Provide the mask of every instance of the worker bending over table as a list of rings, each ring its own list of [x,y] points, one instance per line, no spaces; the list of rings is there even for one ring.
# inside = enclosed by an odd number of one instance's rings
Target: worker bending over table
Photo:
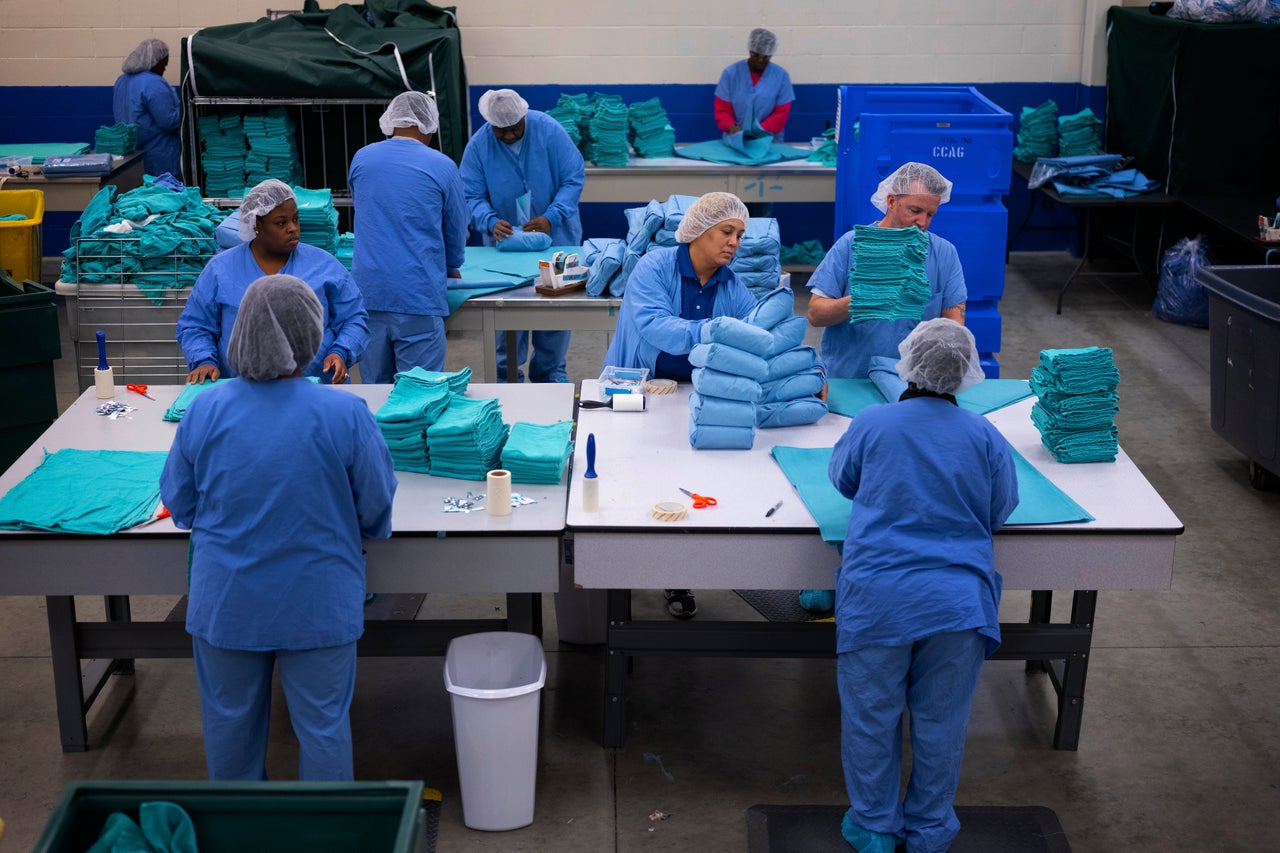
[[[811,293],[807,314],[809,324],[824,329],[819,354],[829,378],[867,378],[872,357],[896,357],[898,345],[919,321],[942,317],[964,323],[967,292],[957,250],[953,244],[938,235],[928,234],[928,251],[923,265],[930,292],[920,315],[907,319],[851,321],[851,280],[855,272],[855,231],[850,231],[837,240],[806,283]],[[952,184],[931,166],[909,161],[883,180],[870,201],[886,215],[874,225],[883,228],[918,228],[926,233],[940,206],[949,200]]]
[[[437,102],[426,94],[411,91],[395,96],[378,121],[386,139],[361,148],[352,159],[349,178],[356,223],[351,274],[362,294],[368,314],[370,343],[361,360],[361,378],[364,383],[391,384],[395,374],[418,366],[435,371],[444,370],[446,351],[444,320],[450,314],[447,300],[448,278],[460,278],[467,237],[468,212],[460,172],[450,158],[429,146],[439,124]]]
[[[177,527],[191,530],[191,560],[186,628],[192,636],[208,770],[211,781],[264,781],[270,714],[272,672],[277,666],[299,748],[299,779],[306,781],[349,781],[354,778],[349,714],[356,674],[356,642],[364,630],[365,565],[361,539],[385,539],[391,535],[392,503],[397,484],[388,449],[364,400],[352,394],[330,392],[302,379],[304,366],[312,363],[325,335],[324,310],[311,285],[292,275],[261,276],[245,290],[226,348],[227,365],[244,380],[216,387],[193,399],[179,425],[161,477],[161,496]]]
[[[132,124],[137,127],[136,146],[144,155],[144,169],[147,174],[158,176],[168,173],[176,177],[181,175],[179,126],[181,115],[180,102],[174,89],[163,77],[169,58],[169,51],[166,42],[151,37],[141,42],[122,63],[122,72],[113,85],[113,119],[118,124]]]
[[[473,226],[483,234],[485,244],[493,246],[519,230],[547,233],[555,246],[580,246],[583,238],[578,202],[586,179],[583,158],[561,125],[548,114],[528,108],[528,103],[512,89],[488,90],[479,100],[478,109],[486,122],[470,139],[462,157],[461,172]],[[567,331],[534,331],[528,373],[531,382],[567,382],[565,359],[571,334]],[[506,382],[508,356],[504,332],[498,332],[496,342],[498,379]],[[530,332],[518,332],[514,357],[519,366],[528,355]]]
[[[998,608],[1003,580],[994,567],[993,536],[1018,504],[1017,479],[1007,441],[987,419],[958,407],[955,395],[984,379],[973,334],[950,319],[938,318],[919,324],[900,345],[899,376],[909,384],[899,401],[862,410],[833,448],[828,475],[834,485],[853,505],[837,580],[837,674],[842,713],[842,761],[851,805],[842,823],[843,837],[861,853],[891,853],[904,842],[907,853],[947,850],[960,829],[953,806],[974,690],[983,661],[1000,646]],[[900,800],[903,709],[910,711],[911,771],[904,800]]]
[[[731,193],[711,192],[697,199],[689,208],[676,231],[677,247],[654,248],[645,253],[631,273],[618,315],[616,331],[603,365],[649,369],[651,377],[690,381],[693,367],[688,354],[700,341],[701,327],[715,317],[730,316],[743,320],[757,303],[730,267],[750,217],[743,202]],[[696,600],[689,589],[665,590],[668,611],[677,618],[692,618],[696,613]]]
[[[198,277],[176,326],[176,337],[189,368],[188,383],[237,376],[236,368],[227,361],[227,345],[243,295],[250,284],[264,275],[287,274],[307,282],[321,300],[325,333],[313,360],[302,367],[303,374],[337,384],[347,383],[349,367],[361,358],[370,340],[364,301],[349,273],[334,256],[319,248],[301,242],[296,195],[288,185],[276,179],[266,179],[246,193],[239,214],[239,235],[243,243],[213,256]]]
[[[774,135],[776,141],[782,141],[791,106],[795,97],[789,74],[785,69],[771,62],[778,44],[776,35],[763,27],[751,30],[748,39],[748,58],[734,63],[725,68],[715,89],[714,108],[716,123],[721,132],[731,134],[743,131],[751,132],[756,124],[766,132]]]

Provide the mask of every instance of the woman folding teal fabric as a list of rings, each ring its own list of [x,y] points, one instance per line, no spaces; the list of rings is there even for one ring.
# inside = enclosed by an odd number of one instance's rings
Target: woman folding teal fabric
[[[243,244],[215,255],[200,274],[177,324],[177,337],[190,371],[187,381],[192,384],[236,375],[236,368],[227,361],[227,344],[243,295],[250,284],[263,275],[286,274],[305,280],[316,293],[324,309],[324,338],[310,363],[302,366],[303,375],[340,385],[348,380],[348,369],[363,355],[370,338],[363,298],[350,275],[335,257],[322,249],[301,242],[295,193],[286,183],[268,178],[247,193],[240,209],[239,232]]]
[[[163,77],[169,58],[168,46],[162,40],[151,38],[140,43],[122,63],[122,72],[113,85],[113,116],[116,123],[134,124],[137,128],[136,144],[144,154],[144,167],[147,174],[157,176],[167,173],[180,177],[180,102],[174,89]]]
[[[746,131],[750,136],[756,124],[765,132],[774,135],[775,141],[783,141],[785,127],[795,96],[788,71],[770,61],[777,49],[777,37],[767,29],[757,28],[751,31],[748,40],[749,58],[731,64],[723,71],[715,92],[714,108],[717,125],[723,133],[730,134]]]
[[[363,632],[365,571],[361,539],[389,538],[396,482],[389,453],[366,403],[354,395],[321,388],[301,379],[303,366],[312,361],[324,335],[322,306],[310,284],[290,275],[263,276],[246,289],[226,348],[228,364],[242,380],[221,384],[195,397],[179,425],[161,479],[161,495],[178,528],[191,529],[192,554],[186,628],[192,636],[209,774],[212,780],[265,780],[273,669],[278,667],[292,725],[299,742],[299,778],[308,781],[345,781],[353,778],[349,709],[354,689],[357,640]]]

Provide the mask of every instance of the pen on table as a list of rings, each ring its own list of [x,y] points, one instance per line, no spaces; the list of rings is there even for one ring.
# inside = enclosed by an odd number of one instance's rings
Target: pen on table
[[[766,518],[771,517],[782,505],[783,501],[779,500],[776,504],[771,507],[766,513]]]

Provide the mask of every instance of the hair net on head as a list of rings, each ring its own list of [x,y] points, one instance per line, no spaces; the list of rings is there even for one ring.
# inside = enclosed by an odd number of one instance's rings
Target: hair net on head
[[[512,89],[487,90],[480,98],[478,105],[481,116],[494,127],[501,128],[511,127],[524,118],[528,111],[528,102]]]
[[[258,278],[244,292],[227,346],[227,361],[242,377],[256,381],[267,381],[288,375],[310,363],[315,356],[323,337],[323,310],[318,297],[305,281],[290,275],[270,275]]]
[[[296,200],[296,195],[290,186],[277,179],[269,178],[252,188],[245,196],[241,205],[238,232],[241,239],[246,242],[255,239],[258,217],[269,213],[281,204],[289,200]]]
[[[379,120],[379,127],[384,135],[392,136],[396,128],[415,127],[424,134],[431,134],[437,132],[439,125],[439,116],[437,104],[430,96],[420,92],[412,91],[399,94],[391,101]]]
[[[748,39],[748,51],[771,57],[775,54],[777,46],[777,36],[766,28],[755,28],[750,33]]]
[[[166,43],[159,39],[151,38],[143,41],[124,59],[121,67],[123,72],[131,74],[149,70],[162,60],[169,56],[169,50]]]
[[[680,243],[691,243],[709,229],[726,220],[733,219],[740,220],[745,227],[749,220],[749,215],[745,204],[735,195],[725,192],[711,192],[700,197],[688,208],[676,231],[676,240]]]
[[[936,318],[917,325],[899,345],[900,360],[897,365],[898,374],[904,381],[915,384],[918,388],[943,394],[957,394],[981,382],[985,377],[973,334],[961,324],[947,318]]]
[[[887,196],[892,195],[905,195],[924,194],[940,196],[940,204],[949,201],[953,184],[932,167],[922,163],[907,162],[883,180],[871,198],[871,203],[883,213],[887,212]]]

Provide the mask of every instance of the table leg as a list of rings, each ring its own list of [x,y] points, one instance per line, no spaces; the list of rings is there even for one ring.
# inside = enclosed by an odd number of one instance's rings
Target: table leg
[[[1066,750],[1077,750],[1083,713],[1085,685],[1088,665],[1088,652],[1073,654],[1065,659],[1058,688],[1059,708],[1054,737],[1054,748]],[[1091,637],[1092,628],[1096,610],[1097,591],[1074,591],[1072,608],[1071,623],[1074,627],[1087,629]]]
[[[1030,610],[1028,623],[1034,625],[1049,624],[1051,620],[1052,604],[1052,591],[1046,590],[1038,590],[1031,593]],[[1049,667],[1046,661],[1028,659],[1025,663],[1025,672],[1030,673],[1035,673],[1047,671]]]
[[[620,748],[625,740],[625,713],[628,655],[611,647],[612,643],[606,643],[605,685],[602,744],[607,748]],[[612,589],[608,591],[607,608],[610,634],[614,625],[628,621],[630,617],[630,601],[631,593],[629,589]]]
[[[132,621],[129,597],[122,595],[110,595],[104,597],[106,618],[109,623],[128,623]],[[131,659],[116,659],[113,668],[115,672],[131,674],[135,671],[135,661]]]
[[[496,309],[490,304],[486,304],[481,311],[481,343],[480,352],[482,381],[487,384],[497,383],[496,352]]]
[[[84,690],[78,650],[75,637],[75,605],[73,596],[47,596],[46,601],[56,706],[63,752],[84,752],[87,747],[87,728],[85,718]]]
[[[508,614],[507,624],[508,630],[535,635],[541,637],[543,632],[541,598],[541,593],[508,593],[506,597]]]
[[[1091,247],[1092,215],[1088,207],[1075,211],[1081,222],[1083,234],[1081,258],[1061,288],[1058,296],[1056,313],[1061,315],[1063,300],[1066,292],[1083,267],[1088,261],[1090,254]]]

